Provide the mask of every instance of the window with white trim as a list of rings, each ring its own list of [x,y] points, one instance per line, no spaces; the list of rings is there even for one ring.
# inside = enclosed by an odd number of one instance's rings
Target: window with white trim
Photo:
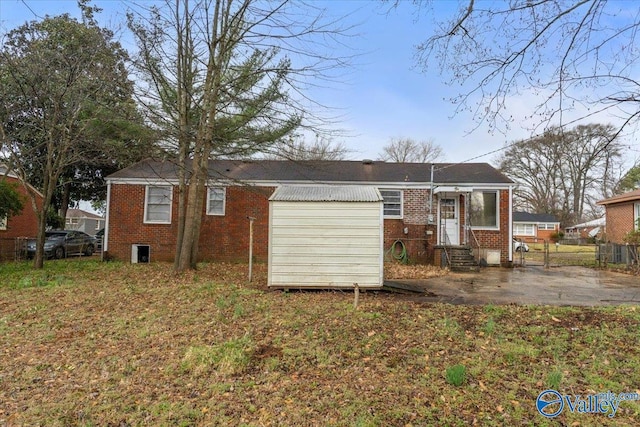
[[[7,225],[8,219],[7,221],[7,216],[3,216],[5,217],[0,217],[0,230],[7,230]]]
[[[499,210],[498,195],[497,191],[474,191],[471,193],[470,206],[470,221],[472,228],[497,229],[499,228]]]
[[[383,216],[386,218],[402,218],[403,210],[402,208],[403,194],[402,190],[379,189],[379,191],[383,198]]]
[[[555,224],[547,223],[542,223],[538,225],[538,229],[541,230],[554,230],[556,229]]]
[[[635,203],[634,206],[634,229],[636,230],[640,230],[640,203]]]
[[[144,222],[148,223],[171,224],[171,218],[172,186],[156,186],[148,185],[146,189],[145,203]]]
[[[225,214],[226,188],[222,187],[208,187],[207,208],[207,215],[211,215],[224,216]]]
[[[513,224],[514,228],[513,233],[514,235],[525,236],[535,236],[535,229],[534,224],[516,223]]]

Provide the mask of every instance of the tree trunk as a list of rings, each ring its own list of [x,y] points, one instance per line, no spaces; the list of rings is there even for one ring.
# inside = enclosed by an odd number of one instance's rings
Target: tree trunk
[[[177,263],[177,271],[184,271],[188,269],[195,269],[197,265],[198,247],[202,215],[206,190],[205,184],[208,176],[208,155],[210,151],[210,147],[208,143],[204,143],[205,147],[196,151],[193,161],[193,169],[192,174],[188,188],[188,194],[186,206],[184,230],[184,234],[180,251],[180,256]]]
[[[71,187],[71,182],[66,182],[63,187],[63,191],[60,208],[59,214],[62,219],[65,223],[66,225],[66,218],[69,204]]]

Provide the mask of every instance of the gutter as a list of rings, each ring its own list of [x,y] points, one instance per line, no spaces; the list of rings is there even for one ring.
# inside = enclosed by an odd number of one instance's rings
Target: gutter
[[[107,195],[106,202],[105,225],[105,230],[103,238],[102,248],[102,252],[101,257],[104,262],[104,255],[108,250],[109,223],[110,211],[111,186],[111,180],[107,180]]]

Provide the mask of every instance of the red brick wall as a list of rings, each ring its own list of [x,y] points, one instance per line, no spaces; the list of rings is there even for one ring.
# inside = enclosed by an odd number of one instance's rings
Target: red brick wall
[[[249,242],[249,223],[248,216],[255,217],[254,228],[254,255],[256,260],[266,261],[268,254],[268,198],[275,188],[245,187],[234,186],[226,188],[226,208],[224,216],[205,215],[206,201],[204,205],[199,245],[199,260],[216,260],[235,261],[248,260]],[[170,261],[174,260],[177,230],[177,187],[174,187],[172,218],[172,224],[144,224],[145,185],[113,184],[111,190],[109,218],[108,254],[116,259],[130,260],[132,244],[150,245],[150,257],[152,261]]]
[[[606,205],[606,240],[615,243],[624,243],[624,238],[626,234],[633,230],[634,224],[634,201],[626,202]]]
[[[8,176],[4,178],[9,182],[17,184],[16,189],[21,196],[22,197],[24,206],[22,212],[18,215],[9,218],[7,224],[7,230],[0,230],[0,238],[33,237],[37,236],[37,225],[38,223],[37,216],[33,209],[31,199],[23,185],[16,179]],[[37,205],[40,209],[42,206],[42,198],[38,197]]]
[[[245,187],[233,186],[226,189],[226,211],[224,216],[203,216],[199,247],[199,260],[212,260],[243,261],[248,260],[249,236],[249,216],[256,218],[254,225],[254,255],[256,260],[265,261],[268,256],[268,229],[269,219],[268,198],[276,188],[270,187]],[[174,258],[177,214],[175,203],[172,214],[172,224],[143,224],[145,185],[112,184],[111,189],[111,204],[109,208],[109,230],[108,253],[116,259],[129,260],[131,256],[131,244],[151,245],[151,261],[170,261]],[[407,189],[403,191],[404,202],[403,219],[384,219],[384,251],[388,251],[396,240],[403,240],[412,263],[433,263],[433,248],[437,241],[437,225],[428,225],[429,205],[429,189]],[[503,191],[500,196],[501,207],[500,223],[501,231],[478,231],[479,239],[485,247],[500,248],[506,264],[509,244],[508,227],[508,191]],[[174,189],[174,202],[178,199]],[[434,213],[437,208],[434,201]]]
[[[235,186],[226,188],[226,211],[224,216],[218,216],[204,215],[202,225],[199,246],[201,259],[210,260],[241,261],[248,261],[250,221],[247,217],[256,218],[253,227],[254,236],[253,251],[254,259],[258,261],[267,261],[268,256],[269,198],[275,189],[274,187],[243,187]]]

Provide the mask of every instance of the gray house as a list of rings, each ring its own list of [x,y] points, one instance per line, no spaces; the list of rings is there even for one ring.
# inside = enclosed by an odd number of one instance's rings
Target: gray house
[[[94,235],[105,226],[105,218],[95,214],[79,209],[68,209],[65,222],[65,229],[81,231],[93,236]]]

